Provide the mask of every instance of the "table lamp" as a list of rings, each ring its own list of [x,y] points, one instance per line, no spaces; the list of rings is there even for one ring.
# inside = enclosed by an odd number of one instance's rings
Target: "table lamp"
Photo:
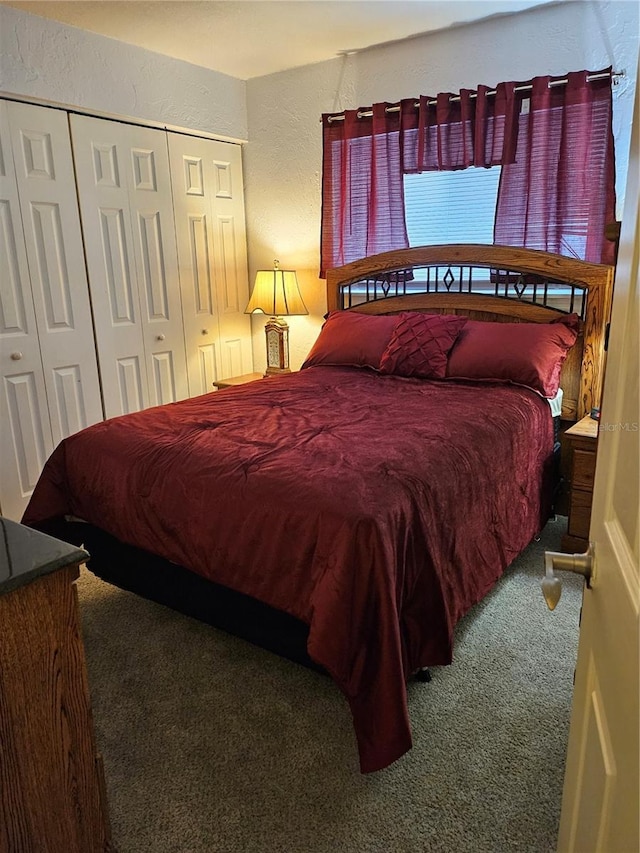
[[[289,327],[283,316],[309,314],[300,293],[295,271],[279,269],[279,260],[274,260],[274,268],[270,270],[261,270],[257,272],[253,290],[245,312],[249,314],[259,311],[271,316],[265,325],[267,360],[265,376],[290,372],[289,359],[289,341],[288,337]]]

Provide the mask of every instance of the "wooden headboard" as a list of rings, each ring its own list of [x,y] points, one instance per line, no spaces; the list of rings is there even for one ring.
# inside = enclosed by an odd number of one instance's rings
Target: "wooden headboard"
[[[430,313],[454,313],[485,321],[546,323],[569,313],[577,313],[581,319],[581,333],[563,365],[560,384],[564,392],[562,418],[568,420],[578,420],[599,404],[604,373],[605,341],[611,307],[614,268],[535,250],[496,245],[457,244],[419,247],[382,253],[327,271],[327,298],[329,310],[350,310],[374,314],[396,313],[400,311],[424,311]]]

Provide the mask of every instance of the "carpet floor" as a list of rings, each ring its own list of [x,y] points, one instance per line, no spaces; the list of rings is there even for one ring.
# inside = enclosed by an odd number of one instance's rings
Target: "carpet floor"
[[[110,586],[83,569],[78,588],[98,747],[103,754],[114,844],[120,853],[457,853],[550,852],[556,847],[581,602],[581,578],[563,577],[563,595],[554,613],[548,611],[540,591],[544,549],[558,550],[566,519],[549,522],[540,538],[510,568],[491,593],[462,620],[457,629],[453,665],[434,669],[431,684],[410,683],[408,693],[414,745],[410,752],[386,770],[365,776],[360,774],[350,715],[345,701],[331,680],[166,608]]]

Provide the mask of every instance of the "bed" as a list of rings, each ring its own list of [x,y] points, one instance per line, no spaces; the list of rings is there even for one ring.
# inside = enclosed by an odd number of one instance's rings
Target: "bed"
[[[541,529],[551,513],[557,476],[557,425],[579,418],[599,404],[613,269],[536,251],[497,246],[458,245],[414,248],[375,256],[327,272],[327,320],[302,370],[106,421],[63,440],[47,463],[22,521],[89,550],[89,568],[104,579],[204,620],[329,674],[343,693],[352,712],[361,772],[377,772],[402,756],[412,745],[405,683],[416,671],[452,662],[454,626],[486,593]]]

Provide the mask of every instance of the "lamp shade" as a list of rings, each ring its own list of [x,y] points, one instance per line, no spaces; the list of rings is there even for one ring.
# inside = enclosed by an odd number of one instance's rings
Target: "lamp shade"
[[[248,304],[244,313],[251,313],[259,311],[271,316],[306,315],[308,311],[301,296],[295,271],[289,270],[280,270],[279,261],[275,260],[273,270],[261,270],[257,272],[253,290]]]

